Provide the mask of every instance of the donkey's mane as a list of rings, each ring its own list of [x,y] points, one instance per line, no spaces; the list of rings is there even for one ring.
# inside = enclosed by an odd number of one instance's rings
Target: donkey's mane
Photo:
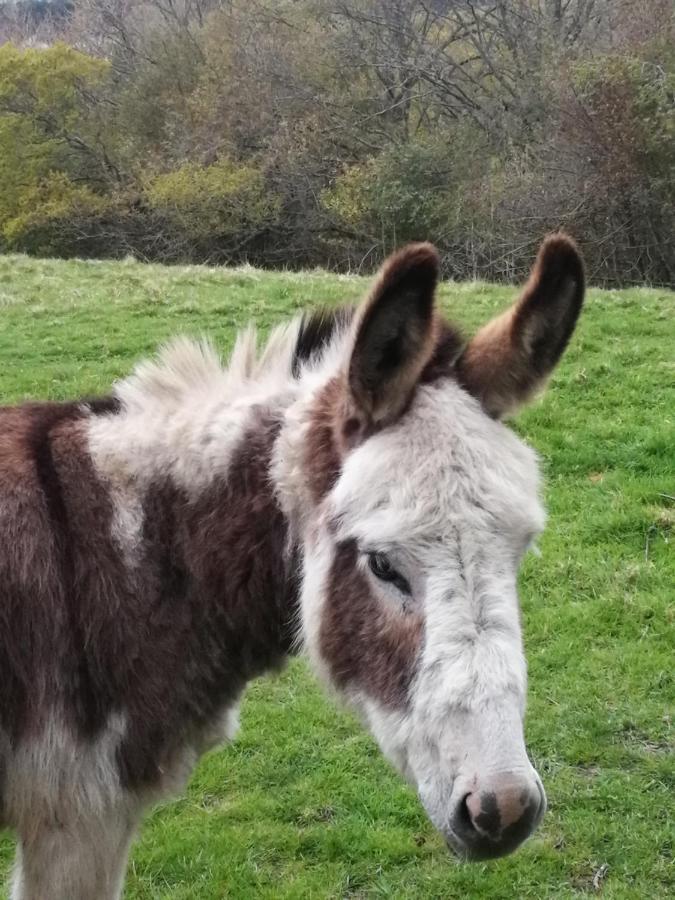
[[[348,306],[329,309],[324,308],[302,316],[293,355],[292,372],[296,378],[300,375],[303,365],[320,360],[322,356],[336,335],[344,331],[350,326],[355,314],[355,307]]]
[[[151,408],[156,413],[167,412],[189,403],[202,403],[207,399],[227,402],[252,394],[261,397],[277,394],[306,377],[321,376],[340,364],[345,338],[349,332],[355,315],[354,307],[346,306],[306,313],[274,328],[264,344],[259,344],[258,333],[252,325],[239,332],[228,361],[224,362],[212,343],[206,339],[175,338],[165,345],[155,358],[141,361],[130,375],[115,385],[113,400],[128,412],[142,412]],[[464,345],[461,333],[443,319],[439,319],[434,351],[422,375],[423,383],[454,374],[456,361]]]
[[[239,396],[248,388],[263,389],[267,387],[276,390],[302,377],[303,372],[320,368],[329,351],[347,331],[354,315],[353,307],[340,307],[330,310],[324,309],[302,315],[273,329],[265,343],[259,346],[257,331],[252,325],[239,332],[228,362],[224,363],[214,345],[207,339],[197,340],[184,337],[175,338],[161,348],[156,358],[140,362],[131,375],[119,382],[114,389],[115,396],[127,410],[147,406],[148,402],[170,408],[216,391],[220,397]]]

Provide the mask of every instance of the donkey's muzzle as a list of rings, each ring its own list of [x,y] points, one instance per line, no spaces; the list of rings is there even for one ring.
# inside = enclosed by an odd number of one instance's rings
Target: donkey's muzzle
[[[452,819],[452,829],[460,844],[459,851],[466,857],[472,859],[484,859],[502,856],[512,852],[535,830],[542,818],[546,808],[546,798],[539,780],[510,773],[501,773],[479,781],[474,791],[462,797]]]

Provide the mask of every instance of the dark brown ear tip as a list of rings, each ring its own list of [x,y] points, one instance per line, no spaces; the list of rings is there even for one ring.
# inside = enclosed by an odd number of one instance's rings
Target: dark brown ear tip
[[[440,268],[440,257],[437,249],[433,244],[426,242],[408,244],[397,251],[389,257],[384,266],[384,273],[387,280],[398,280],[410,277],[418,278],[436,283],[438,279]]]
[[[419,263],[427,261],[436,266],[440,266],[440,257],[439,252],[435,246],[429,242],[414,242],[406,245],[398,251],[402,255],[410,258]]]
[[[566,270],[572,275],[577,277],[583,282],[584,268],[583,259],[578,247],[573,238],[563,231],[548,234],[539,248],[536,267],[547,269],[551,268],[559,271]]]

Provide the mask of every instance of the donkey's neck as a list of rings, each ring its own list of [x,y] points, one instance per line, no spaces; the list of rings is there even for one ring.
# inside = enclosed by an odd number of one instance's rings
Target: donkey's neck
[[[202,349],[181,345],[170,361],[145,367],[117,388],[121,409],[116,415],[91,417],[89,428],[89,445],[94,465],[109,487],[113,509],[112,530],[130,565],[138,571],[161,558],[165,571],[158,576],[170,594],[179,585],[181,601],[195,606],[195,615],[210,628],[209,643],[243,682],[280,663],[292,649],[296,625],[298,582],[298,555],[287,513],[279,502],[273,463],[279,436],[285,430],[287,409],[297,400],[301,389],[294,380],[237,381]]]
[[[129,721],[134,723],[123,752],[126,782],[141,785],[158,754],[151,750],[158,741],[166,755],[189,739],[197,746],[208,745],[212,728],[236,703],[248,681],[281,665],[293,649],[298,605],[298,555],[287,516],[277,498],[271,464],[284,423],[289,398],[285,391],[252,400],[216,400],[209,391],[191,394],[187,405],[174,396],[168,404],[129,404],[122,389],[120,411],[87,416],[88,450],[100,487],[97,527],[109,535],[103,582],[95,595],[105,599],[96,615],[110,620],[99,653],[110,656],[109,647],[129,646],[134,668],[127,673],[119,659],[109,659],[108,680],[122,682]],[[108,692],[115,698],[121,690],[113,685]]]
[[[212,597],[215,628],[228,635],[228,652],[233,653],[229,640],[233,637],[242,651],[240,672],[248,679],[279,663],[292,649],[297,615],[298,556],[287,518],[278,502],[270,468],[275,446],[283,424],[283,406],[275,405],[250,408],[238,442],[231,447],[227,470],[215,476],[196,499],[188,499],[182,505],[186,521],[182,529],[185,564],[201,596]]]

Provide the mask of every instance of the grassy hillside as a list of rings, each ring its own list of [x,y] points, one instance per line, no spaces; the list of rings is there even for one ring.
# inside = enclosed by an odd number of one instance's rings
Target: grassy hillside
[[[235,744],[204,759],[185,796],[151,814],[132,857],[126,898],[370,898],[562,898],[599,893],[611,899],[672,897],[673,803],[672,709],[675,486],[675,295],[665,291],[635,289],[609,292],[591,291],[578,333],[545,398],[520,416],[515,428],[541,453],[547,473],[548,529],[540,544],[542,556],[527,558],[520,580],[530,677],[528,744],[547,788],[551,808],[538,834],[512,858],[471,866],[456,864],[428,823],[415,797],[395,776],[351,718],[325,701],[301,663],[292,664],[283,676],[253,684],[244,703],[241,735]],[[61,398],[104,391],[137,360],[175,332],[207,333],[226,351],[238,326],[252,318],[264,328],[307,305],[354,300],[367,288],[365,279],[201,268],[168,268],[138,264],[37,261],[21,257],[0,257],[0,397],[4,403],[25,398]],[[511,289],[481,284],[446,284],[441,293],[444,308],[469,330],[500,309],[512,295]],[[14,848],[9,836],[0,837],[0,877],[7,873]]]

